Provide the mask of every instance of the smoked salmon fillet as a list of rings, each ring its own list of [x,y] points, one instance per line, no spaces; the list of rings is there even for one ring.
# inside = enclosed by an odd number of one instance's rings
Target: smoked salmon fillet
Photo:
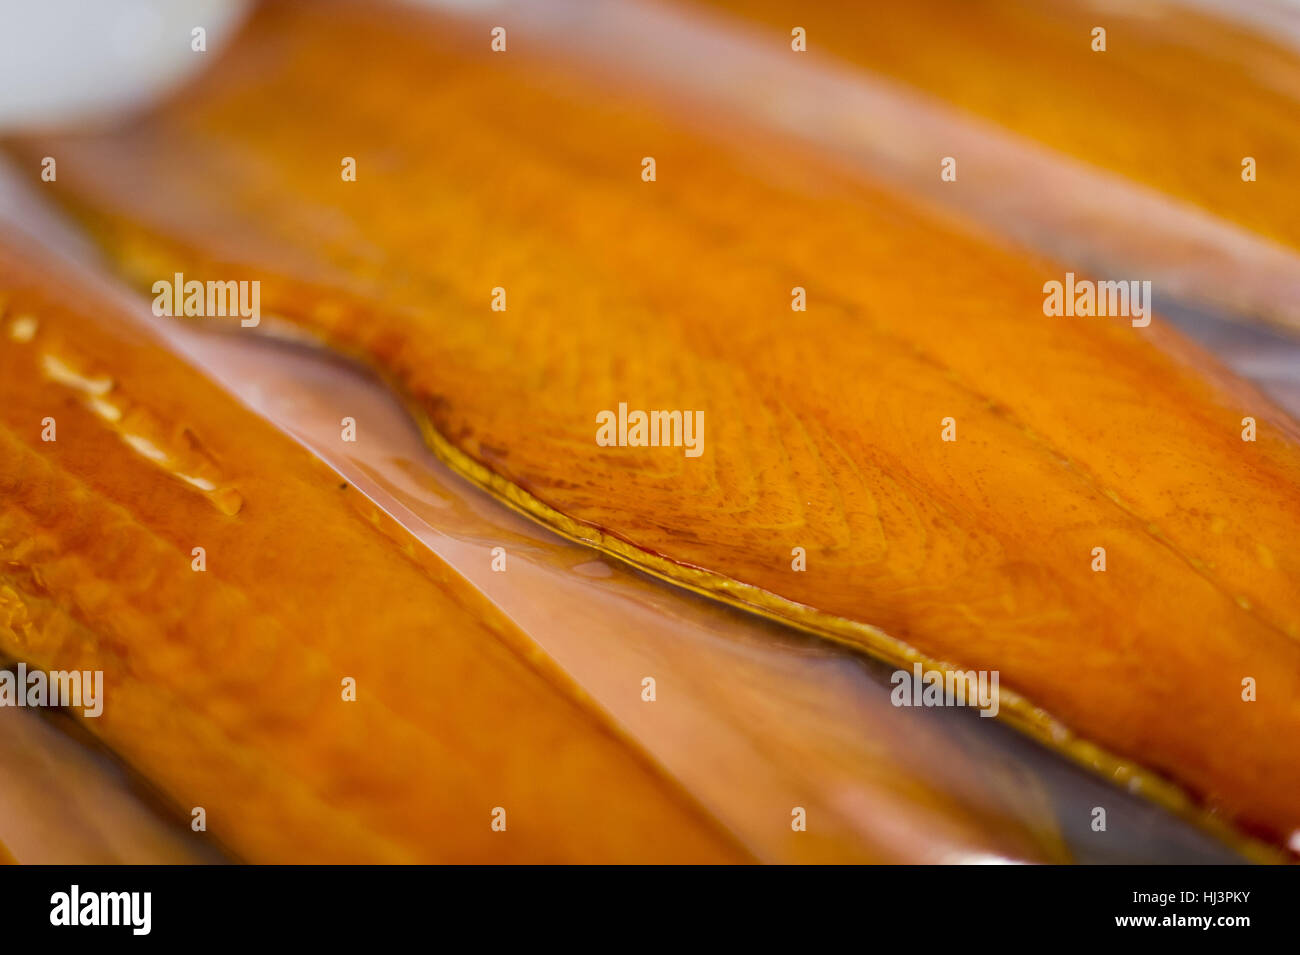
[[[1224,3],[1218,15],[1195,3],[1156,0],[1130,5],[1088,0],[926,0],[878,5],[867,16],[859,5],[843,0],[792,3],[787,0],[703,0],[707,3],[764,24],[779,41],[796,25],[805,28],[807,47],[903,82],[963,110],[1101,168],[1111,170],[1295,249],[1300,247],[1300,51],[1286,37],[1248,22],[1249,4]]]
[[[121,269],[147,293],[183,280],[261,282],[262,327],[223,320],[239,335],[287,325],[377,369],[408,402],[432,447],[455,469],[540,522],[670,581],[901,663],[1000,673],[1003,717],[1082,762],[1170,804],[1285,847],[1300,827],[1300,432],[1282,411],[1151,315],[1046,315],[1046,284],[1075,280],[1070,266],[1012,248],[881,185],[735,121],[707,137],[681,116],[690,104],[665,105],[533,48],[517,33],[507,52],[493,52],[487,32],[425,11],[347,3],[270,3],[200,79],[157,109],[113,131],[24,140],[11,145],[34,176],[43,156],[58,159],[58,181],[43,185],[79,215]],[[635,427],[636,412],[696,428],[653,443]]]
[[[197,373],[93,284],[24,251],[11,236],[0,242],[0,656],[46,671],[103,671],[102,713],[82,724],[151,783],[186,824],[202,808],[206,839],[238,859],[267,862],[747,861],[749,854],[601,715],[548,659],[481,595],[305,450]]]

